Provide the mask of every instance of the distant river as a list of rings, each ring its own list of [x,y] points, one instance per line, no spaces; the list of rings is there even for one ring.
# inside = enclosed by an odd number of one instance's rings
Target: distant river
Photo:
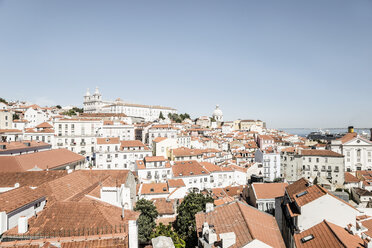
[[[290,134],[298,135],[299,136],[306,137],[309,133],[318,131],[320,130],[335,134],[340,133],[340,134],[345,133],[347,132],[347,128],[303,128],[278,128],[278,130],[281,130],[286,132]],[[355,128],[354,131],[358,133],[360,133],[364,132],[368,134],[370,133],[370,129],[368,128]]]

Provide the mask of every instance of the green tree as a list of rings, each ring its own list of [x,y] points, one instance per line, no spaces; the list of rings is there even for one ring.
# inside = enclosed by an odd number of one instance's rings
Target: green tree
[[[76,113],[83,113],[83,108],[81,108],[73,107],[72,110]]]
[[[175,248],[185,248],[186,246],[186,242],[182,239],[179,236],[176,232],[172,230],[172,228],[171,224],[167,225],[160,223],[156,228],[152,234],[151,237],[151,239],[160,236],[164,236],[172,238],[172,240],[175,246]]]
[[[19,119],[19,115],[15,113],[13,115],[13,120],[18,120]]]
[[[61,105],[56,105],[56,108],[61,109],[62,108]]]
[[[148,243],[150,239],[150,237],[156,225],[155,221],[158,216],[158,213],[155,206],[154,206],[153,202],[145,199],[140,199],[138,202],[137,200],[136,207],[133,209],[141,213],[138,220],[138,238],[141,243]]]
[[[8,104],[8,103],[5,99],[0,97],[0,102],[2,102],[6,104]]]
[[[164,117],[162,112],[160,112],[159,116],[159,120],[160,119],[164,120],[166,118]]]
[[[212,197],[208,196],[198,193],[189,193],[184,199],[177,209],[178,214],[176,220],[174,224],[175,229],[182,239],[186,241],[187,247],[195,247],[197,244],[196,225],[195,218],[195,214],[201,211],[205,211],[206,203],[212,202],[214,201]]]

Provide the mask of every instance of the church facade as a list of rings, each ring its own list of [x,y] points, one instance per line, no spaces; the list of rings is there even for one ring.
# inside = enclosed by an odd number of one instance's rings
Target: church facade
[[[130,117],[134,117],[143,119],[145,121],[153,121],[159,118],[160,113],[162,113],[164,117],[167,117],[169,113],[177,113],[177,110],[173,108],[160,106],[156,105],[145,105],[129,103],[125,102],[120,99],[113,101],[106,101],[102,100],[102,96],[97,87],[94,93],[90,95],[89,88],[84,97],[84,113],[123,113]]]

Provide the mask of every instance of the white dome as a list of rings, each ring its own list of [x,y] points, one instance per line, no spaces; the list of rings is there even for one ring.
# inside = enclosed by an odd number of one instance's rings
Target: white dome
[[[216,117],[214,116],[218,117],[222,117],[223,116],[223,112],[222,111],[219,107],[219,105],[216,105],[216,108],[213,112],[213,116]]]

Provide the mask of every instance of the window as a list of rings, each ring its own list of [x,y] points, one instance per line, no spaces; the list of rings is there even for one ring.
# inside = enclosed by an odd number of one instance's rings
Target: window
[[[309,158],[308,161],[311,162],[311,158]]]
[[[316,162],[319,163],[319,158],[316,158]]]

